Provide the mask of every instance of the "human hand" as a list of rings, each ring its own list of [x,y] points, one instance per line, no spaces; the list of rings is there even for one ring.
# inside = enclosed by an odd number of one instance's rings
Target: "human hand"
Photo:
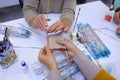
[[[54,55],[52,54],[49,47],[47,46],[45,47],[39,52],[39,56],[38,57],[39,61],[45,65],[50,69],[48,70],[57,70],[58,68]]]
[[[78,47],[71,42],[70,40],[66,39],[62,40],[57,40],[56,42],[61,45],[64,45],[66,48],[68,55],[72,57],[72,58],[80,51]]]
[[[41,14],[37,15],[34,19],[33,17],[30,21],[30,23],[34,28],[38,29],[42,29],[41,30],[46,32],[46,27],[48,26],[46,18]]]
[[[54,33],[58,31],[63,29],[64,28],[64,24],[60,21],[58,21],[56,22],[50,26],[47,30],[48,34],[49,33],[55,32]]]
[[[56,32],[60,30],[62,30],[64,32],[68,31],[68,30],[70,26],[70,21],[67,19],[63,19],[65,20],[55,22],[55,23],[50,26],[47,30],[48,33]]]
[[[120,10],[116,12],[115,13],[113,19],[116,23],[120,23]]]

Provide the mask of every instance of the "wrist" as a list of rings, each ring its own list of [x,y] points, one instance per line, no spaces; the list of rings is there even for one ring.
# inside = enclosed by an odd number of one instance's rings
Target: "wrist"
[[[53,70],[58,70],[58,68],[57,64],[55,65],[51,65],[53,66],[48,67],[50,71]]]
[[[67,18],[65,18],[61,21],[64,25],[65,26],[70,26],[71,25],[71,21]]]
[[[36,18],[32,18],[29,22],[31,26],[32,25],[33,27],[34,19]]]
[[[77,47],[74,52],[75,55],[79,53],[80,51]]]

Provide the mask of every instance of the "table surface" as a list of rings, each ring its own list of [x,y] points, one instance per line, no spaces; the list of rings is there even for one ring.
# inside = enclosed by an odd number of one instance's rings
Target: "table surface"
[[[79,8],[81,8],[79,17],[77,23],[82,22],[82,23],[86,23],[90,24],[92,28],[107,28],[100,31],[95,31],[100,38],[110,51],[111,53],[109,57],[100,59],[99,62],[102,64],[106,64],[112,67],[112,68],[114,67],[112,75],[113,75],[118,79],[120,79],[118,76],[120,69],[117,67],[120,67],[120,58],[119,60],[120,55],[119,51],[120,45],[120,39],[116,36],[114,31],[115,31],[118,26],[120,26],[120,25],[115,24],[113,21],[109,22],[105,22],[104,19],[105,12],[108,11],[108,7],[100,1],[94,1],[96,2],[92,2],[80,5],[77,5],[76,12],[76,17]],[[20,63],[22,60],[26,61],[26,62],[29,66],[34,63],[37,62],[38,62],[38,54],[40,50],[41,49],[19,48],[15,48],[15,51],[17,55],[17,59],[15,63],[7,69],[2,69],[0,66],[0,79],[3,80],[23,80],[29,80],[33,78],[34,80],[35,76],[33,77],[32,75],[28,77],[25,77],[28,75],[21,73]],[[14,46],[29,47],[37,47],[42,48],[46,43],[46,39],[43,35],[39,35],[33,32],[32,31],[32,35],[28,38],[25,38],[9,37],[10,41],[12,42]],[[18,24],[20,23],[26,26],[26,27],[30,27],[27,22],[26,22],[24,18],[20,18],[22,19],[18,19],[10,21],[1,24],[3,24],[13,26],[21,27],[22,26]],[[47,23],[50,25],[59,19],[60,14],[56,14],[52,13],[47,16],[52,20]],[[4,35],[0,34],[0,40],[2,40],[3,36]],[[37,30],[40,34],[44,34],[41,31]],[[119,70],[118,73],[115,73],[115,70]],[[71,31],[73,27],[71,27],[70,29]],[[115,12],[112,12],[112,16],[114,13]],[[74,22],[73,25],[71,26],[74,26]],[[41,80],[41,78],[38,79]],[[112,66],[113,65],[115,66]]]

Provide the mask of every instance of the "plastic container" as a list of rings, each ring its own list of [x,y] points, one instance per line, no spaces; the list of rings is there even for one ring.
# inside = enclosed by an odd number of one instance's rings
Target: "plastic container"
[[[80,23],[79,25],[78,23],[78,30],[82,36],[85,42],[84,45],[85,47],[92,56],[96,59],[98,59],[104,57],[109,57],[110,53],[110,51],[108,49],[97,35],[89,24],[84,24]]]
[[[29,69],[28,66],[25,61],[21,61],[21,65],[22,71],[23,73],[27,73]]]
[[[105,13],[104,20],[108,22],[111,22],[113,17],[113,8],[109,8],[109,9],[105,11]]]
[[[5,33],[6,26],[8,29],[9,36],[11,36],[23,38],[28,38],[29,37],[31,33],[26,29],[22,27],[9,26],[5,25],[0,25],[0,33],[3,34]]]

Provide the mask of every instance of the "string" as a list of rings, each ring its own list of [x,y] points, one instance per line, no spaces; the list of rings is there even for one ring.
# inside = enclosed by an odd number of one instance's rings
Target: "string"
[[[48,17],[49,8],[50,4],[50,0],[48,0],[47,5],[47,12],[46,10],[47,16],[46,15],[47,21],[49,20]],[[49,45],[49,37],[47,32],[47,38],[46,36],[47,40],[47,45]]]
[[[50,4],[50,0],[48,0],[47,5],[47,12],[46,10],[47,15],[46,16],[48,22],[49,18],[48,20],[48,15]]]
[[[11,47],[14,48],[28,48],[37,49],[41,49],[43,48],[37,47],[28,47],[16,46]]]
[[[92,29],[95,30],[111,38],[117,41],[120,41],[119,39],[112,36],[108,34],[101,31],[101,30],[106,29],[112,32],[116,32],[115,31],[110,29],[106,27],[102,28],[98,28],[96,29]]]

